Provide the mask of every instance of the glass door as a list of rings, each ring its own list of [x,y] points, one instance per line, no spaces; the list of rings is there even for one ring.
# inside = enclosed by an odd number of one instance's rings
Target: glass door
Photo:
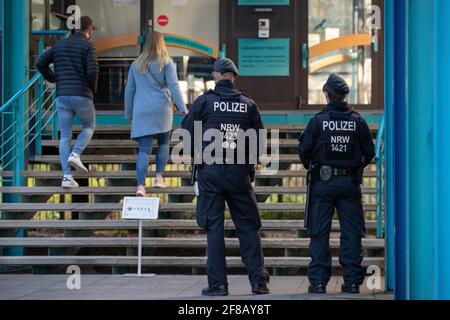
[[[98,91],[95,98],[97,110],[115,111],[113,110],[123,110],[124,93],[129,69],[132,63],[140,53],[140,45],[138,40],[141,34],[141,0],[76,0],[75,4],[79,6],[81,10],[81,14],[90,16],[93,20],[96,27],[92,40],[96,45],[98,51],[100,70]]]
[[[373,0],[308,0],[308,43],[309,53],[307,86],[308,90],[308,104],[310,108],[322,107],[326,102],[322,92],[323,86],[330,73],[336,73],[342,76],[348,83],[351,89],[349,97],[349,103],[358,108],[382,109],[383,94],[382,85],[383,72],[382,65],[382,39],[377,30],[369,28],[367,16],[368,9],[373,5],[381,6],[381,1]]]

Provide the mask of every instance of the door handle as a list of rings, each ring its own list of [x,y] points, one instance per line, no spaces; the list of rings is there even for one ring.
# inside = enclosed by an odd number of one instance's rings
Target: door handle
[[[303,43],[302,46],[302,68],[304,69],[308,69],[309,63],[309,48],[307,43]]]

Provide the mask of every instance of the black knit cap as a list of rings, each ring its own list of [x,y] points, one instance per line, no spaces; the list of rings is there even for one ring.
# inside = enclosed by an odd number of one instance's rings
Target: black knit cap
[[[334,74],[331,74],[328,79],[324,87],[327,91],[330,91],[340,95],[347,95],[350,93],[350,89],[348,85],[344,79],[338,75]]]

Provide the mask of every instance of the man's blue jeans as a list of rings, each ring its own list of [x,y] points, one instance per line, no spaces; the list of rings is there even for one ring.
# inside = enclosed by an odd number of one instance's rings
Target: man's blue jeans
[[[139,144],[139,153],[137,159],[137,179],[138,185],[145,185],[145,181],[149,166],[150,156],[152,152],[153,142],[154,138],[156,138],[158,142],[158,149],[156,157],[156,168],[157,174],[163,174],[166,166],[169,160],[170,152],[170,146],[171,132],[170,132],[146,136],[139,138],[135,139]]]
[[[59,129],[61,134],[60,141],[60,148],[59,150],[61,163],[64,175],[71,175],[71,169],[68,160],[72,152],[76,154],[81,155],[91,140],[95,129],[95,109],[93,100],[84,97],[74,96],[61,96],[56,99],[56,103],[59,125]],[[72,129],[74,116],[80,118],[83,129],[77,139],[73,151],[71,148],[71,142],[73,133]]]

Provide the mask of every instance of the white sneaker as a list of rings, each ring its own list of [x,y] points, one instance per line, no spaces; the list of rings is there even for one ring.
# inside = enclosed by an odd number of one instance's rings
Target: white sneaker
[[[62,188],[79,188],[79,184],[75,181],[73,177],[69,176],[71,177],[64,177],[62,183]]]
[[[76,169],[76,170],[83,171],[86,173],[90,172],[89,171],[82,163],[79,155],[76,155],[72,153],[69,158],[68,161],[69,165]]]

